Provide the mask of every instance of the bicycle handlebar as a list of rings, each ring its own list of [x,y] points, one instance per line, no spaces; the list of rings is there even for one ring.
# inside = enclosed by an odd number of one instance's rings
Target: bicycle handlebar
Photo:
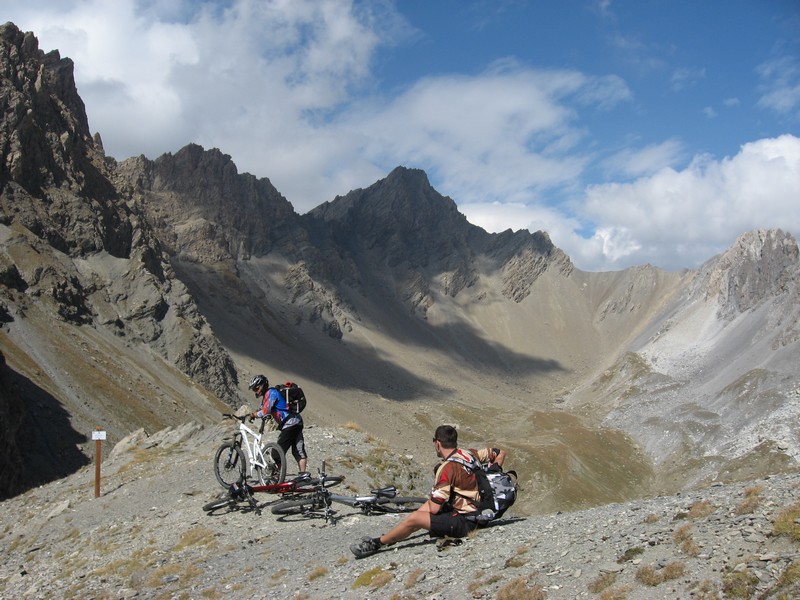
[[[241,416],[230,413],[224,413],[221,415],[225,418],[235,419],[240,421],[243,423],[249,418],[249,414],[247,415]],[[260,418],[265,421],[271,418],[270,414]]]

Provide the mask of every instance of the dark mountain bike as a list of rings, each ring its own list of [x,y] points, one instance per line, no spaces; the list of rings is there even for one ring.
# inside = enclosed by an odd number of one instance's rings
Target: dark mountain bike
[[[269,503],[259,504],[253,494],[260,493],[268,493],[282,495],[297,495],[311,493],[319,484],[319,479],[305,475],[291,480],[278,483],[272,483],[261,485],[250,485],[246,483],[235,483],[230,486],[225,494],[217,499],[204,505],[203,510],[210,514],[220,509],[234,510],[244,507],[254,511],[260,515],[261,508]],[[328,477],[325,484],[329,487],[341,483],[344,477]]]
[[[330,506],[335,502],[359,509],[364,514],[379,514],[412,512],[416,510],[426,502],[428,498],[411,496],[397,496],[397,492],[394,486],[373,490],[369,494],[361,495],[347,495],[335,494],[328,489],[332,480],[336,480],[336,476],[327,476],[325,471],[324,461],[319,472],[318,483],[309,492],[303,492],[297,497],[281,501],[272,505],[270,510],[273,514],[285,516],[294,515],[301,515],[307,517],[323,517],[326,522],[335,523],[332,519],[335,512]]]

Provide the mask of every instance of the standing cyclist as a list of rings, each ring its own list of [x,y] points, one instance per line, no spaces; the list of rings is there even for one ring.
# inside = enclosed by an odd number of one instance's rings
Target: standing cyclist
[[[304,425],[301,414],[289,411],[286,398],[276,389],[269,387],[268,379],[263,375],[257,375],[250,382],[249,389],[253,390],[256,397],[261,399],[261,406],[259,410],[250,414],[251,421],[257,417],[264,418],[271,416],[276,423],[280,432],[277,443],[288,457],[289,449],[299,465],[300,476],[306,474],[307,456],[305,449],[303,430]]]

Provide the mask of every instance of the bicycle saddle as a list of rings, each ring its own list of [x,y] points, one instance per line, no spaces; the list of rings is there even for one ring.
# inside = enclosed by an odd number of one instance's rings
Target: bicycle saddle
[[[392,498],[396,496],[397,491],[395,486],[389,486],[379,489],[375,490],[371,490],[371,493],[379,497]]]

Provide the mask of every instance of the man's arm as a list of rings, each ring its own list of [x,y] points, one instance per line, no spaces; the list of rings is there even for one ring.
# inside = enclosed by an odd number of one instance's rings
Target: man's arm
[[[503,449],[494,448],[493,450],[497,452],[493,461],[492,461],[500,467],[502,467],[507,454],[505,450]]]

